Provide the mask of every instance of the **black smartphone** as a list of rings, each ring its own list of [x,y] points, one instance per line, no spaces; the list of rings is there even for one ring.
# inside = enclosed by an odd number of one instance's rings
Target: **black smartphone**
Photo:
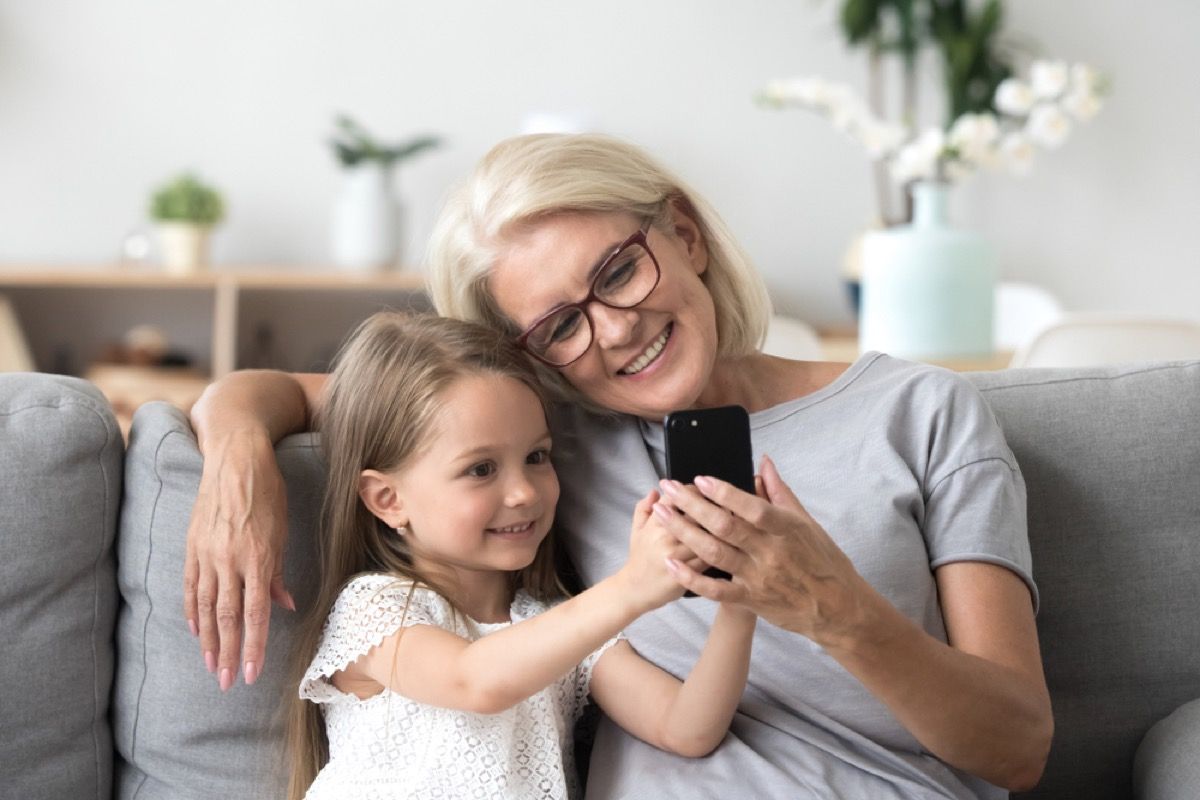
[[[751,494],[755,492],[751,439],[748,413],[739,405],[673,412],[664,419],[666,461],[668,477],[685,484],[692,484],[696,476],[711,476],[725,481]],[[704,574],[708,576],[727,580],[732,577],[729,573],[711,566]],[[696,596],[689,591],[685,596]]]

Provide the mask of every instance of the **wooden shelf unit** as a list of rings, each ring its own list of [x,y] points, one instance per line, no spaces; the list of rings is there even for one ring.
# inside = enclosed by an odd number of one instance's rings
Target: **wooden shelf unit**
[[[18,296],[47,291],[132,290],[168,293],[198,292],[211,294],[208,316],[211,327],[211,366],[208,372],[214,380],[238,368],[239,312],[242,299],[250,293],[263,294],[314,293],[319,294],[356,292],[410,305],[414,296],[423,296],[425,283],[423,275],[408,271],[367,273],[335,272],[327,269],[259,266],[220,267],[186,276],[174,276],[148,268],[99,265],[72,267],[43,267],[10,265],[0,267],[0,294],[9,291]],[[26,321],[26,328],[42,322]]]

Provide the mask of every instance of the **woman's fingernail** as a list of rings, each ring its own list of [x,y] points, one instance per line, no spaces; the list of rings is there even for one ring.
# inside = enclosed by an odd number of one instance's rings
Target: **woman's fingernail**
[[[258,676],[258,672],[257,665],[252,661],[247,661],[244,666],[243,671],[245,685],[252,685],[256,680]]]
[[[669,520],[671,515],[669,510],[661,504],[655,503],[652,509],[653,513],[661,519],[664,520]]]
[[[677,561],[669,557],[664,559],[667,568],[670,572],[674,573],[679,571],[680,565]]]
[[[711,490],[716,486],[710,477],[704,476],[697,476],[694,480],[695,485],[701,490],[706,492]]]
[[[233,680],[232,671],[228,668],[221,668],[219,683],[221,691],[225,692],[232,686]]]
[[[198,637],[199,635],[198,627],[196,621],[193,619],[188,619],[187,621],[190,632],[193,637]]]
[[[671,496],[675,496],[678,490],[674,481],[664,479],[660,481],[660,486],[665,494]]]
[[[211,651],[204,651],[204,657],[207,670],[212,675],[216,670],[216,659],[215,654]]]

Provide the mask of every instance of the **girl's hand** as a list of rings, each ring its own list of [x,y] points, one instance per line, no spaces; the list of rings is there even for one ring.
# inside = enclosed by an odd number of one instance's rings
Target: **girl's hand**
[[[849,559],[804,508],[782,480],[772,462],[764,457],[761,468],[761,490],[756,497],[714,478],[697,478],[695,487],[663,480],[662,486],[672,510],[666,529],[707,563],[733,574],[731,581],[710,578],[685,563],[674,571],[680,583],[695,593],[717,601],[745,607],[775,625],[803,635],[822,645],[852,636],[870,607],[873,591],[856,570]]]
[[[661,511],[657,513],[653,510],[660,499],[659,493],[653,490],[636,504],[632,522],[629,555],[626,563],[621,570],[634,602],[642,613],[654,609],[682,596],[684,589],[668,566],[668,559],[687,564],[701,571],[708,568],[665,527]]]

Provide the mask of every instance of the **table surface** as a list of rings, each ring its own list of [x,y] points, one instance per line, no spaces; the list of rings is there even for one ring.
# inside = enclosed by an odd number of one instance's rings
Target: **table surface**
[[[1008,367],[1013,356],[1012,351],[997,351],[989,355],[971,357],[951,358],[919,359],[924,362],[956,371],[988,371],[1004,369]],[[860,355],[857,335],[851,331],[831,331],[820,333],[819,340],[826,359],[830,361],[852,362]]]

